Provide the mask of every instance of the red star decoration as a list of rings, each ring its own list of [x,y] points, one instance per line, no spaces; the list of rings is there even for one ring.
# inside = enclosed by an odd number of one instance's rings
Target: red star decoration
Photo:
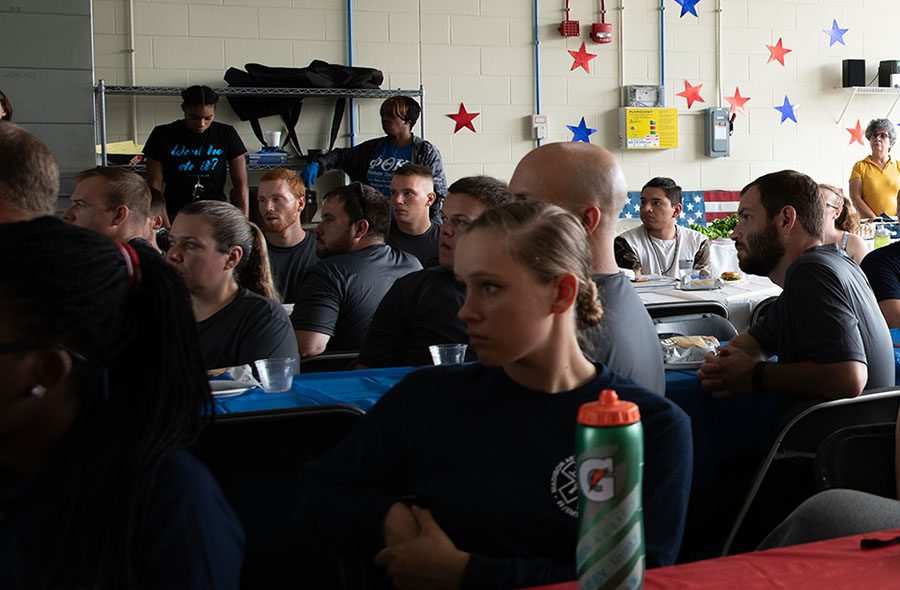
[[[767,63],[777,60],[783,67],[785,65],[784,60],[784,56],[793,50],[784,48],[782,42],[782,38],[779,38],[775,46],[767,45],[766,46],[770,52],[770,56]]]
[[[736,111],[746,116],[747,114],[745,106],[745,103],[750,100],[750,97],[744,97],[740,95],[739,87],[736,87],[735,94],[730,97],[725,97],[725,99],[731,106],[728,114],[734,114]]]
[[[447,116],[455,121],[455,126],[454,133],[456,133],[465,127],[469,129],[473,132],[477,132],[472,122],[474,118],[480,115],[480,112],[471,113],[467,112],[464,103],[460,103],[459,111],[454,114],[447,114]]]
[[[862,145],[865,145],[864,140],[864,131],[861,127],[860,120],[858,119],[854,128],[845,128],[851,134],[851,138],[847,145],[857,142]]]
[[[595,58],[598,54],[593,54],[586,51],[586,45],[583,41],[579,51],[567,50],[574,59],[574,63],[569,71],[575,70],[579,66],[583,68],[586,72],[590,73],[590,61]]]
[[[697,86],[693,86],[686,80],[684,80],[685,91],[676,94],[676,96],[684,97],[687,101],[688,105],[688,109],[690,109],[694,102],[705,102],[703,98],[700,95],[700,90],[704,84],[698,84]]]

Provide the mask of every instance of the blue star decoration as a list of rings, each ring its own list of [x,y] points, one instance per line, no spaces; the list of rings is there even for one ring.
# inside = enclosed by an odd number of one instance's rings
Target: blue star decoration
[[[675,0],[676,3],[681,6],[680,18],[682,18],[689,13],[696,17],[698,17],[695,6],[701,0]]]
[[[791,104],[788,98],[785,94],[783,105],[773,107],[781,113],[781,121],[782,125],[787,119],[790,119],[796,123],[797,123],[797,119],[794,112],[795,104]]]
[[[837,42],[846,46],[843,36],[850,29],[844,28],[840,28],[836,20],[833,20],[832,28],[823,30],[829,37],[829,47],[834,45]]]
[[[567,127],[573,134],[572,142],[580,142],[590,143],[590,135],[596,132],[596,129],[588,128],[586,125],[585,119],[583,116],[578,126],[567,125]]]

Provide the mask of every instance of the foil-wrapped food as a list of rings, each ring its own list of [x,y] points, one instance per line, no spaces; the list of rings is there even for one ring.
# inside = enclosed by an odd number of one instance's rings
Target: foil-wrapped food
[[[702,362],[708,353],[716,350],[720,344],[717,338],[710,336],[674,336],[660,340],[665,364],[694,364]]]

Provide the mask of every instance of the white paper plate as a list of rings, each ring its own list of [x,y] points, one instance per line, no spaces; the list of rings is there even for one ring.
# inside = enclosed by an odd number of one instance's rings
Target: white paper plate
[[[650,288],[673,287],[677,282],[676,278],[660,275],[654,275],[637,275],[634,279],[630,279],[632,286],[637,289],[646,288]]]
[[[250,389],[246,384],[232,380],[213,380],[209,382],[212,393],[215,398],[224,398],[233,397],[241,394]]]

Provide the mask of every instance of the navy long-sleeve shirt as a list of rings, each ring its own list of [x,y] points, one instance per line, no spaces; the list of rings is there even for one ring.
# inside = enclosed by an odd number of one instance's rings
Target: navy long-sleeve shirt
[[[643,504],[647,561],[649,568],[674,563],[683,532],[692,471],[691,435],[688,417],[670,401],[612,373],[599,363],[597,377],[575,390],[553,394],[528,390],[509,379],[502,369],[472,364],[418,370],[391,389],[357,425],[349,438],[322,459],[306,467],[302,489],[301,515],[310,536],[334,552],[370,556],[383,546],[383,521],[388,508],[401,497],[429,509],[457,548],[472,554],[463,581],[463,587],[512,588],[574,579],[577,532],[577,491],[573,456],[577,410],[584,403],[596,400],[602,389],[614,388],[621,398],[637,403],[641,412],[645,441]]]

